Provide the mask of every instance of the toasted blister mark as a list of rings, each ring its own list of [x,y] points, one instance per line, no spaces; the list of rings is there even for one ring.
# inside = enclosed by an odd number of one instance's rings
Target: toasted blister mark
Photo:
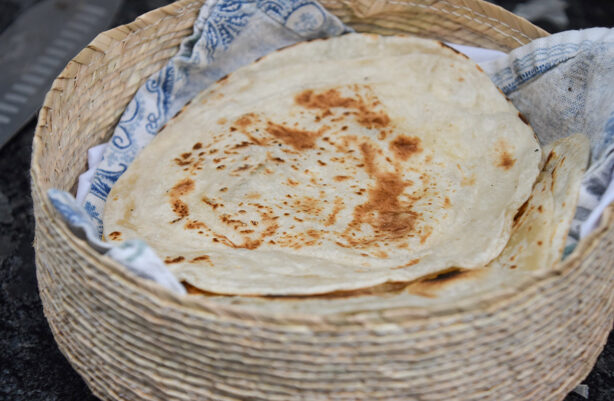
[[[331,213],[327,218],[325,222],[325,226],[330,226],[336,223],[339,212],[345,208],[345,206],[342,198],[340,197],[336,197],[335,200],[334,207]]]
[[[507,170],[513,167],[516,161],[517,160],[513,158],[510,153],[509,153],[505,151],[500,154],[500,160],[498,166],[503,168]]]
[[[401,160],[405,161],[415,154],[422,152],[421,142],[420,138],[414,136],[398,135],[390,144],[390,148],[395,155]]]
[[[313,90],[305,90],[295,97],[295,103],[308,109],[320,109],[322,113],[317,121],[322,118],[334,115],[333,110],[338,108],[347,110],[342,115],[353,115],[358,123],[363,126],[370,129],[375,128],[383,128],[389,125],[391,121],[387,113],[382,110],[375,110],[380,103],[372,94],[370,102],[365,100],[357,91],[360,89],[370,89],[368,85],[360,86],[356,85],[352,88],[355,92],[354,97],[345,97],[341,95],[340,88],[334,88],[318,93]]]
[[[169,257],[165,258],[164,263],[167,264],[174,264],[183,262],[185,259],[186,258],[182,256],[179,256],[175,257]]]
[[[207,227],[205,223],[198,221],[188,221],[184,226],[186,229],[191,230],[195,230],[206,229]]]
[[[519,224],[522,220],[524,215],[525,215],[527,209],[530,201],[531,201],[531,197],[530,196],[524,204],[518,209],[513,219],[513,225],[515,226]]]
[[[169,192],[170,203],[173,211],[177,216],[177,219],[172,221],[171,223],[174,223],[188,216],[189,214],[189,208],[187,204],[180,199],[189,193],[194,190],[195,184],[193,180],[189,178],[184,179],[179,181]]]
[[[190,263],[197,263],[204,262],[210,266],[214,266],[209,255],[200,255],[195,257],[190,260]]]
[[[117,241],[121,240],[122,233],[118,231],[114,231],[114,232],[109,233],[108,237],[110,240]]]
[[[317,139],[327,130],[327,127],[323,127],[317,131],[310,131],[292,128],[279,124],[268,121],[266,129],[267,132],[287,145],[290,146],[299,151],[309,149],[315,148]]]
[[[242,116],[235,121],[235,125],[241,128],[246,128],[252,124],[254,123],[255,115],[256,114],[251,113],[247,113]]]
[[[497,159],[496,166],[504,169],[508,170],[512,168],[516,162],[516,160],[512,155],[512,151],[508,143],[503,140],[499,140],[496,145],[495,150],[497,155]]]
[[[475,175],[472,174],[471,176],[463,176],[461,183],[462,186],[472,186],[476,184],[476,179]]]
[[[417,258],[415,259],[413,259],[406,263],[402,265],[393,267],[392,269],[401,269],[405,268],[410,267],[419,263],[421,259]]]
[[[419,214],[413,211],[410,204],[400,202],[399,197],[410,184],[403,179],[400,173],[392,172],[380,172],[375,159],[379,149],[375,145],[365,142],[360,147],[364,160],[365,170],[370,177],[375,180],[375,185],[368,190],[368,201],[355,207],[352,220],[342,236],[352,246],[358,248],[368,246],[375,242],[383,240],[401,240],[414,230]],[[361,232],[362,224],[369,224],[373,229],[373,234],[356,236],[356,232]]]
[[[176,197],[180,197],[185,195],[193,191],[195,187],[195,184],[193,180],[189,178],[185,178],[177,183],[171,190],[169,194],[170,198]]]
[[[446,288],[459,282],[459,281],[475,279],[484,273],[481,269],[474,269],[470,270],[457,268],[451,268],[441,272],[426,276],[409,283],[404,289],[407,293],[429,298],[435,298],[442,295]]]

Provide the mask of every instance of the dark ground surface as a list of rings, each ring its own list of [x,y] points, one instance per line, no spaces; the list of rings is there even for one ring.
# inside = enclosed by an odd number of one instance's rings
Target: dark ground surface
[[[30,194],[29,177],[30,152],[34,126],[32,122],[0,151],[0,400],[31,401],[93,401],[97,400],[58,350],[42,312],[42,307],[38,294],[32,245],[34,222]],[[594,1],[567,0],[565,12],[568,21],[565,25],[548,15],[534,18],[536,22],[552,33],[559,30],[601,26],[614,27],[614,0]],[[614,332],[593,370],[584,383],[590,387],[590,401],[614,401]],[[126,0],[113,25],[129,22],[144,12],[172,2],[164,0]],[[0,32],[24,9],[39,1],[35,0],[0,0]],[[511,10],[522,1],[501,0],[495,2]],[[564,401],[579,401],[585,398],[571,393]],[[548,3],[557,3],[558,1],[539,0]]]

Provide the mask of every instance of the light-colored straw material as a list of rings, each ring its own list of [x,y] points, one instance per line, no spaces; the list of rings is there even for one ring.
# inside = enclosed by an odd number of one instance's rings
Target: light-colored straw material
[[[184,0],[142,16],[134,22],[99,35],[59,76],[46,98],[35,134],[31,174],[36,227],[36,257],[38,282],[45,313],[60,349],[98,397],[104,400],[250,400],[259,401],[320,400],[388,400],[445,401],[561,400],[589,373],[605,343],[614,318],[614,206],[608,209],[599,228],[582,242],[563,264],[530,282],[520,283],[516,292],[508,295],[485,294],[479,299],[435,309],[395,308],[316,315],[284,315],[257,311],[199,296],[179,297],[150,282],[139,280],[113,261],[96,253],[69,231],[44,195],[49,188],[73,190],[79,174],[86,169],[86,149],[107,140],[129,100],[148,76],[162,67],[177,50],[181,40],[188,35],[203,1]],[[405,32],[452,42],[508,50],[547,34],[542,30],[500,8],[478,0],[419,1],[383,0],[322,0],[322,4],[357,30],[387,34]]]

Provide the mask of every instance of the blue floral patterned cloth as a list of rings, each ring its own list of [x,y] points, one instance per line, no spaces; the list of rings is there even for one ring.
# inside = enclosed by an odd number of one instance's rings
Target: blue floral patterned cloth
[[[119,246],[112,246],[100,240],[102,232],[102,214],[107,196],[113,185],[142,148],[148,144],[162,126],[194,96],[223,76],[276,49],[307,39],[339,35],[351,31],[315,1],[307,0],[213,0],[204,4],[194,25],[194,33],[183,41],[179,51],[159,73],[153,75],[139,90],[128,106],[103,154],[102,162],[95,171],[91,187],[81,207],[70,194],[52,189],[47,195],[75,233],[89,242],[93,247],[118,261],[139,276],[153,280],[178,293],[186,292],[156,255],[142,241],[128,241]],[[567,253],[571,251],[581,235],[585,235],[596,222],[609,194],[611,198],[614,193],[612,182],[614,175],[614,29],[591,29],[583,31],[570,31],[537,40],[494,60],[479,63],[491,78],[529,119],[543,144],[580,131],[590,136],[592,144],[592,165],[584,179],[578,208],[568,241]]]
[[[591,165],[583,179],[577,209],[568,238],[564,256],[568,255],[575,247],[580,238],[585,236],[594,228],[605,206],[614,200],[614,29],[594,28],[578,31],[567,31],[536,40],[511,52],[505,57],[481,64],[493,81],[512,101],[517,108],[527,117],[543,145],[575,133],[587,134],[591,142]]]

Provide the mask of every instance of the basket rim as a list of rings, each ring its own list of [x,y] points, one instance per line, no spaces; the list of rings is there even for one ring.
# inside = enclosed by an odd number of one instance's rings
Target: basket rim
[[[262,308],[257,309],[240,305],[220,303],[213,298],[199,296],[179,295],[154,282],[141,279],[131,273],[121,264],[95,251],[84,241],[73,234],[54,209],[43,190],[44,186],[39,168],[38,161],[43,151],[42,140],[47,125],[48,113],[53,111],[50,105],[52,92],[63,92],[67,80],[73,78],[79,67],[89,65],[95,55],[105,52],[116,46],[121,46],[124,39],[146,27],[160,23],[165,19],[179,17],[187,11],[202,5],[203,0],[181,0],[174,3],[145,13],[132,22],[101,33],[70,61],[54,82],[51,89],[45,98],[38,120],[34,136],[31,165],[32,191],[36,191],[42,201],[41,209],[55,226],[60,239],[92,264],[106,270],[132,290],[156,299],[158,303],[171,308],[184,308],[194,313],[240,318],[245,322],[246,317],[254,321],[267,321],[288,324],[311,324],[328,320],[337,316],[344,316],[346,321],[348,316],[364,313],[361,309],[355,311],[329,314],[271,313]],[[399,306],[386,310],[396,310],[418,318],[429,318],[452,315],[480,310],[500,308],[516,297],[525,297],[549,280],[555,280],[575,268],[596,246],[614,224],[614,201],[605,210],[598,227],[587,237],[581,240],[575,249],[564,261],[557,264],[553,269],[529,274],[521,280],[501,291],[493,291],[468,298],[450,305],[431,307]],[[530,26],[537,34],[544,36],[549,34],[525,19],[517,16],[499,6],[479,0],[461,0],[465,3],[479,4],[485,9],[495,10],[521,26]]]

